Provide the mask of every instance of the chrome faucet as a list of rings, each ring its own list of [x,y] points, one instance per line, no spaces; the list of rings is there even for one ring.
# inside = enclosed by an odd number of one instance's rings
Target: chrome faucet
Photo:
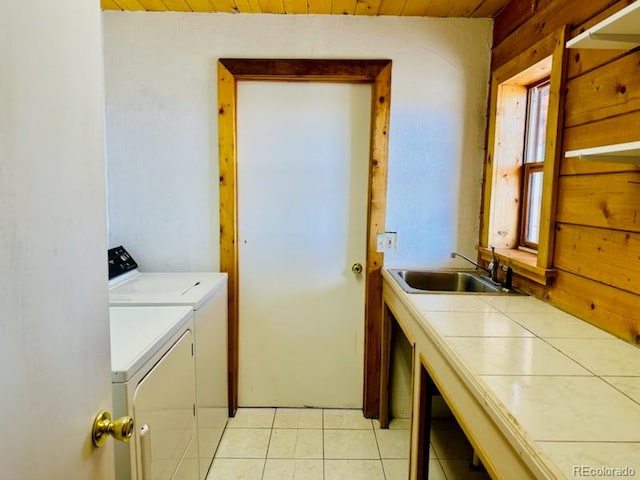
[[[457,256],[464,259],[465,260],[484,272],[488,275],[491,276],[491,272],[474,261],[464,255],[457,252],[451,252],[450,254],[451,258],[455,258]]]
[[[492,260],[488,266],[488,271],[492,280],[497,283],[498,281],[498,274],[500,267],[499,261],[496,255],[494,246],[490,246],[492,254]]]
[[[495,252],[495,247],[490,246],[492,254],[492,260],[489,264],[487,268],[485,268],[469,258],[459,253],[455,252],[450,253],[451,258],[460,257],[472,264],[480,270],[486,273],[491,279],[494,283],[499,284],[498,277],[498,273],[500,269],[500,266],[498,258]]]

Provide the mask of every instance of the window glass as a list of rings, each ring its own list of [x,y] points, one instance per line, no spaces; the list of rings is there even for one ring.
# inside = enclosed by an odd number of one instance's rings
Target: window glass
[[[529,87],[527,98],[528,103],[525,136],[525,143],[523,159],[524,166],[523,170],[522,193],[523,207],[520,245],[537,250],[539,240],[543,176],[543,165],[545,154],[546,132],[549,98],[549,88],[550,84],[549,79]]]

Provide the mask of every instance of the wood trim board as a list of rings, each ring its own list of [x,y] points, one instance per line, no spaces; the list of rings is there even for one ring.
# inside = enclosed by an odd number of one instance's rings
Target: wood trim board
[[[391,80],[391,60],[263,59],[219,59],[218,64],[218,111],[220,182],[220,270],[228,273],[229,282],[228,305],[228,353],[229,414],[234,416],[238,406],[238,366],[239,320],[238,295],[239,288],[237,235],[238,229],[237,180],[237,82],[244,80],[355,83],[370,83],[372,87],[372,102],[369,171],[365,302],[365,346],[363,400],[363,412],[367,418],[377,417],[379,412],[382,284],[381,270],[383,263],[383,253],[376,252],[376,234],[383,232],[386,212],[386,199]]]

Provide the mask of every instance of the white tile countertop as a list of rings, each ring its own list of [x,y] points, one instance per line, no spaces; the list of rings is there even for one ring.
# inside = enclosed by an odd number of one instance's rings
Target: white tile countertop
[[[533,297],[478,294],[406,294],[387,272],[383,270],[385,284],[415,318],[415,322],[447,358],[476,398],[480,399],[498,427],[509,431],[507,436],[514,436],[536,456],[535,462],[546,466],[545,478],[640,478],[640,349],[547,304]]]

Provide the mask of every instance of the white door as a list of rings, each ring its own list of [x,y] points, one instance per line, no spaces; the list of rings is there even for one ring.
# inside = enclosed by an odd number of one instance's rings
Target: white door
[[[100,7],[98,1],[74,0],[34,0],[27,2],[2,2],[0,9],[0,231],[0,415],[2,426],[0,433],[0,478],[59,480],[78,479],[113,480],[113,441],[97,451],[91,444],[90,431],[94,415],[101,409],[111,410],[111,384],[107,286],[104,139],[104,82]]]
[[[293,406],[362,407],[365,275],[352,272],[352,264],[365,264],[371,86],[362,84],[253,82],[240,81],[238,88],[239,327],[239,405],[244,406]]]

